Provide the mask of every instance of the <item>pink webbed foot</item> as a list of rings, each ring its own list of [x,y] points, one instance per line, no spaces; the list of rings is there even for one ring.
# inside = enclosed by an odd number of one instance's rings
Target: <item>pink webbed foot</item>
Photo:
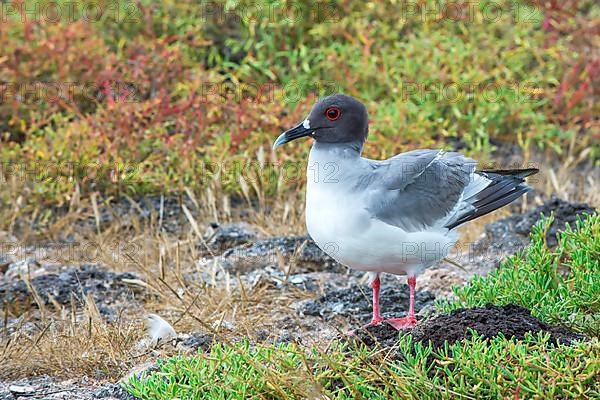
[[[388,324],[398,330],[403,330],[415,328],[417,320],[414,316],[406,316],[408,317],[400,318],[395,318],[385,319],[383,322]]]

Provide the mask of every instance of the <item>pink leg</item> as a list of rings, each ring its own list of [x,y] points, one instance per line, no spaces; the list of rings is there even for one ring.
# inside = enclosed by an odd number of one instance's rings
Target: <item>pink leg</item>
[[[377,325],[384,321],[380,313],[379,301],[380,293],[380,280],[378,274],[371,283],[371,286],[373,290],[373,295],[372,308],[373,314],[371,322],[363,326],[362,329],[366,328],[370,326]],[[347,333],[352,336],[355,332],[351,331]]]
[[[413,328],[416,324],[416,317],[414,309],[414,303],[416,280],[416,276],[409,276],[407,280],[409,287],[409,308],[408,315],[403,318],[394,318],[383,320],[398,330]]]
[[[415,294],[416,282],[416,278],[415,276],[411,276],[407,278],[407,280],[409,287],[409,309],[408,316],[411,317],[416,321],[415,310],[414,312]]]
[[[371,284],[373,291],[373,295],[372,308],[373,314],[371,323],[368,325],[376,325],[382,322],[383,318],[381,317],[379,304],[380,290],[380,279],[378,275]]]

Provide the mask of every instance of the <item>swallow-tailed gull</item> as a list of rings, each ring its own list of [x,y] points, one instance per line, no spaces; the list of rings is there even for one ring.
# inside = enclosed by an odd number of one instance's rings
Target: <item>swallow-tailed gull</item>
[[[320,248],[337,261],[351,268],[369,272],[373,296],[373,316],[370,325],[386,322],[398,329],[412,328],[416,323],[414,304],[416,277],[418,273],[445,257],[458,238],[456,227],[508,204],[532,189],[524,183],[524,178],[539,171],[535,169],[503,170],[476,170],[477,162],[458,153],[439,150],[416,150],[400,154],[385,160],[371,160],[360,156],[368,133],[368,115],[365,106],[355,98],[338,93],[322,99],[315,104],[306,119],[297,126],[281,134],[273,144],[274,149],[290,141],[307,136],[314,139],[307,167],[306,221],[308,232]],[[410,293],[409,314],[403,318],[383,319],[379,310],[380,272],[407,276]]]

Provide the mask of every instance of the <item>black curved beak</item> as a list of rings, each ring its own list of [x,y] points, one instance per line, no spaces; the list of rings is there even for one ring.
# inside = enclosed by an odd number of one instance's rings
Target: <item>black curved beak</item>
[[[295,127],[288,130],[282,133],[276,140],[273,145],[273,150],[280,146],[284,144],[302,137],[310,136],[314,131],[314,129],[308,129],[304,126],[306,122],[303,122]]]

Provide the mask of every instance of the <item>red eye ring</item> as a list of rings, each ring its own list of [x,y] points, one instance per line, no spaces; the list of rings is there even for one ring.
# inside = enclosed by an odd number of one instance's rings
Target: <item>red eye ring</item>
[[[341,114],[341,110],[339,108],[335,107],[331,107],[326,109],[325,114],[326,118],[332,121],[334,121],[340,118]]]

